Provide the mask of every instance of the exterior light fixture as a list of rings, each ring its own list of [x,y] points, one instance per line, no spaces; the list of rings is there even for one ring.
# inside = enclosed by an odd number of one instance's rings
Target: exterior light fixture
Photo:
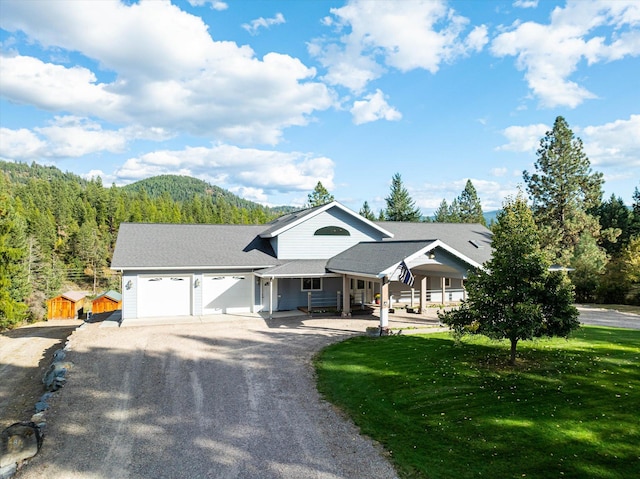
[[[194,282],[194,288],[198,288],[200,286],[200,282],[199,278],[196,278]]]
[[[128,280],[128,281],[125,286],[126,289],[129,290],[132,288],[133,284],[131,280]]]

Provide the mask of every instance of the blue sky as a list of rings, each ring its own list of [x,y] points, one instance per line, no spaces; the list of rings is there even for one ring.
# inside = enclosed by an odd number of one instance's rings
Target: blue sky
[[[384,207],[392,176],[397,172],[424,215],[432,212],[444,198],[449,202],[461,192],[467,179],[472,179],[486,211],[497,209],[522,183],[522,170],[532,170],[539,141],[558,115],[564,116],[576,135],[582,139],[593,169],[605,174],[605,198],[614,193],[628,204],[640,178],[640,5],[637,0],[395,1],[143,0],[1,0],[0,11],[0,159],[51,164],[84,177],[101,176],[105,185],[122,185],[159,174],[184,174],[204,179],[248,199],[270,205],[302,205],[318,180],[340,201],[357,211],[366,199],[375,212]]]

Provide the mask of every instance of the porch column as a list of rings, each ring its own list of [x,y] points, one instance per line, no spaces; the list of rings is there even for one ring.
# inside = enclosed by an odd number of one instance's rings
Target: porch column
[[[445,281],[445,277],[441,277],[441,283],[442,301],[443,306],[445,303],[445,294],[446,290]]]
[[[351,317],[350,300],[350,279],[346,273],[343,277],[343,285],[342,312],[341,317]]]
[[[427,282],[427,278],[428,277],[424,276],[420,278],[420,310],[421,314],[424,314],[426,310],[427,304],[426,304]]]
[[[381,281],[380,314],[380,328],[384,328],[388,327],[389,301],[389,281],[388,277],[384,277]]]
[[[273,278],[272,276],[269,280],[269,319],[272,319],[273,307],[273,289],[272,285],[273,283]]]

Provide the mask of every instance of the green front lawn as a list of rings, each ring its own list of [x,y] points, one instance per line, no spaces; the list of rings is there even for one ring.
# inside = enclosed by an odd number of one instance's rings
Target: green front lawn
[[[364,433],[383,444],[402,477],[418,478],[627,478],[640,477],[640,331],[583,326],[570,340],[559,339],[522,342],[518,344],[518,366],[507,366],[509,346],[506,342],[496,342],[480,337],[466,338],[463,345],[456,346],[449,333],[379,338],[358,337],[326,348],[315,360],[319,389],[325,397],[345,410]]]

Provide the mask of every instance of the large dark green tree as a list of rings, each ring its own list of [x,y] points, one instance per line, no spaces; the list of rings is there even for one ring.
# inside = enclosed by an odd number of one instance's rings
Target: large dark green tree
[[[459,334],[466,332],[482,334],[494,339],[508,339],[510,343],[510,363],[515,364],[517,342],[544,336],[566,336],[579,325],[578,312],[573,305],[573,289],[564,272],[549,272],[548,263],[540,247],[538,231],[531,211],[520,194],[516,199],[507,200],[502,211],[498,214],[492,240],[493,256],[482,268],[470,274],[466,284],[468,299],[458,308],[439,314],[441,320]]]
[[[25,320],[27,316],[27,308],[25,303],[30,291],[28,280],[28,270],[25,258],[27,254],[26,231],[26,226],[23,219],[15,212],[8,195],[3,192],[0,196],[0,329],[10,327]],[[4,181],[0,181],[0,188],[4,185]],[[0,180],[5,180],[1,176]]]
[[[610,198],[594,209],[593,213],[598,217],[601,229],[601,244],[609,255],[618,255],[628,243],[631,237],[632,231],[633,212],[629,210],[620,197],[616,198],[613,193]]]
[[[319,180],[313,191],[308,195],[307,206],[310,207],[322,206],[323,205],[334,201],[334,197],[329,192],[323,185]]]
[[[384,218],[388,221],[416,222],[420,221],[422,215],[420,209],[416,207],[415,202],[410,196],[408,191],[404,186],[400,174],[396,173],[392,179],[389,196],[385,198],[386,204],[386,208],[384,212]]]
[[[598,220],[587,212],[598,206],[601,200],[603,179],[602,174],[591,170],[589,158],[584,154],[582,140],[576,137],[563,117],[557,116],[552,129],[541,139],[535,164],[535,172],[524,171],[523,176],[532,205],[535,221],[539,228],[542,247],[548,252],[554,262],[568,266],[582,234],[586,230],[596,238],[599,234]]]

